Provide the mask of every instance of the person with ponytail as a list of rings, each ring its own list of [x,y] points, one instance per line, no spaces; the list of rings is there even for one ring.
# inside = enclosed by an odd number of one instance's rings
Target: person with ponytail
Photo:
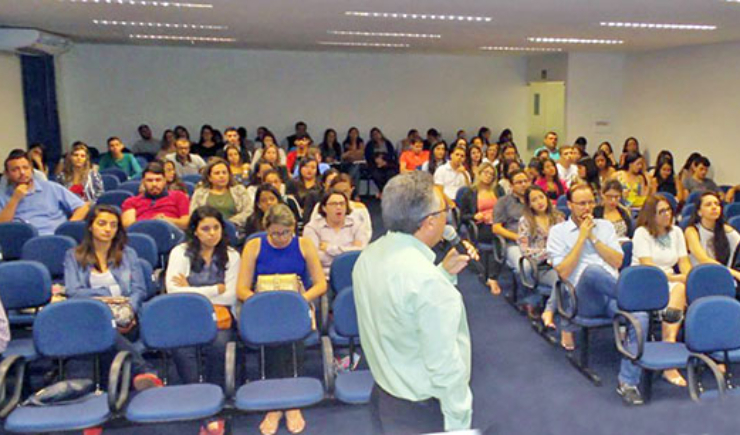
[[[707,191],[700,196],[697,206],[689,220],[689,224],[685,231],[685,237],[690,254],[690,258],[693,264],[719,264],[728,267],[735,280],[740,280],[740,271],[733,268],[733,262],[737,248],[740,243],[740,234],[732,227],[725,223],[721,195],[715,192]]]

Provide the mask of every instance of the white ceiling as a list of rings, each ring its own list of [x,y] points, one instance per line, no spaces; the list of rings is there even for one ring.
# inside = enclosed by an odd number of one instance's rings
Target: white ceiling
[[[192,9],[121,4],[116,0],[85,0],[4,0],[0,0],[0,26],[29,27],[64,35],[78,42],[118,43],[144,45],[191,45],[191,42],[132,41],[128,34],[136,33],[236,38],[236,42],[226,43],[194,42],[196,46],[268,49],[378,51],[465,54],[482,54],[481,46],[561,47],[566,51],[637,51],[740,40],[740,3],[720,0],[394,0],[169,0],[185,2],[214,4],[210,9]],[[405,13],[489,16],[492,21],[479,23],[348,17],[344,11],[393,12]],[[692,24],[717,25],[716,31],[618,29],[598,26],[601,21],[623,21],[668,24]],[[225,30],[150,29],[137,27],[114,27],[95,25],[93,19],[101,20],[213,25],[228,26]],[[549,37],[623,39],[625,44],[616,46],[538,44],[526,41],[528,37]],[[440,39],[422,39],[329,35],[327,30],[441,34]],[[411,44],[409,48],[348,48],[317,45],[317,41],[337,41],[399,43]]]

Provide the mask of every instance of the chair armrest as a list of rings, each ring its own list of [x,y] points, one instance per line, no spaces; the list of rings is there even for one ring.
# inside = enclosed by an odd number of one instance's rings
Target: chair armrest
[[[493,243],[492,242],[493,248],[492,253],[495,262],[501,264],[505,263],[505,251],[507,242],[502,236],[494,234]]]
[[[555,285],[555,290],[557,298],[557,308],[560,315],[569,320],[573,319],[577,315],[578,301],[575,288],[570,281],[563,279],[559,279]],[[568,307],[564,306],[564,302],[566,295],[570,303]]]
[[[0,364],[0,418],[4,418],[8,416],[12,410],[16,407],[20,400],[23,387],[26,365],[25,359],[21,356],[17,355],[13,355],[3,360]],[[10,373],[13,377],[13,388],[12,393],[8,397],[7,390],[8,377]]]
[[[323,366],[324,380],[326,390],[329,395],[333,395],[334,391],[335,380],[337,375],[334,363],[333,347],[330,339],[327,335],[326,336],[321,337],[321,346]]]
[[[471,220],[468,220],[463,222],[463,223],[468,229],[470,240],[475,244],[477,244],[479,239],[479,231],[478,227],[475,223],[475,222]]]
[[[123,407],[128,398],[131,382],[131,374],[132,356],[130,352],[126,351],[119,351],[116,355],[110,369],[108,385],[108,400],[109,408],[115,413],[119,412]]]
[[[705,364],[709,367],[715,379],[719,393],[721,399],[725,396],[726,388],[726,383],[724,375],[715,361],[703,354],[691,353],[688,359],[687,366],[687,380],[689,393],[692,400],[697,402],[700,401],[701,392],[700,381],[700,376],[697,372],[698,365],[703,362]]]
[[[320,297],[317,306],[319,313],[317,320],[317,328],[320,334],[321,335],[325,335],[328,333],[329,311],[330,311],[329,304],[329,297],[328,292],[321,296]]]
[[[623,311],[617,311],[613,320],[613,329],[616,346],[618,351],[627,358],[633,361],[639,360],[642,356],[644,349],[644,340],[642,332],[642,327],[639,321],[630,313]],[[622,325],[622,319],[626,320],[636,331],[637,341],[637,352],[634,354],[629,351],[626,346],[629,334],[626,334],[623,339],[618,328]]]
[[[524,287],[532,290],[536,289],[538,284],[539,272],[539,265],[531,257],[525,256],[521,256],[519,260],[519,267],[521,282]]]
[[[227,399],[233,398],[235,394],[236,384],[236,353],[237,355],[236,342],[227,342],[225,353],[225,373],[224,384],[225,395]]]

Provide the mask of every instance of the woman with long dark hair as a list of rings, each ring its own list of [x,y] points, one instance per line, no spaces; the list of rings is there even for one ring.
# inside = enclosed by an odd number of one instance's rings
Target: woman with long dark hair
[[[550,158],[541,160],[539,168],[539,178],[536,180],[535,184],[543,190],[548,198],[554,203],[557,202],[557,198],[567,193],[568,189],[564,181],[559,178],[558,169],[555,161]]]
[[[733,267],[733,263],[740,240],[740,234],[731,226],[726,224],[723,214],[723,204],[721,196],[717,193],[712,191],[707,191],[700,196],[696,208],[689,219],[689,223],[685,231],[685,237],[690,253],[690,257],[693,264],[719,264],[727,267],[736,280],[740,281],[740,272]]]
[[[613,178],[616,172],[612,161],[606,151],[599,149],[594,155],[593,159],[598,172],[598,178],[600,186],[602,186],[609,180]]]
[[[399,172],[397,155],[391,142],[387,139],[378,127],[373,127],[370,132],[371,138],[365,149],[365,159],[370,170],[370,174],[378,189],[378,197],[379,197],[386,183]]]
[[[640,154],[640,148],[639,143],[637,139],[633,137],[630,137],[625,140],[620,158],[620,169],[625,170],[627,169],[626,163],[626,159],[629,154]]]
[[[447,163],[448,158],[447,145],[445,141],[441,141],[433,145],[429,156],[429,160],[422,165],[422,171],[428,171],[433,175],[437,168]]]
[[[651,192],[651,186],[645,174],[644,159],[639,153],[629,153],[623,156],[624,169],[616,173],[615,178],[622,184],[624,191],[624,199],[633,209],[640,209]]]
[[[212,126],[207,124],[205,124],[201,127],[199,141],[193,147],[191,152],[200,156],[206,161],[210,158],[215,156],[222,150],[222,144],[218,142]]]
[[[340,161],[342,154],[342,149],[340,144],[337,139],[337,132],[333,129],[330,128],[325,130],[323,140],[319,146],[322,158],[322,161],[331,164],[336,163]]]
[[[678,178],[675,173],[674,168],[673,156],[669,151],[663,150],[658,155],[655,167],[651,176],[651,181],[653,186],[653,190],[659,193],[668,193],[672,195],[680,202],[684,200],[685,196],[685,192]]]

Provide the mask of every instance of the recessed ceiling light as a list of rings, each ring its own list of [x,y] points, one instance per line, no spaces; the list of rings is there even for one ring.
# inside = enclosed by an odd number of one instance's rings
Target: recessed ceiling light
[[[606,27],[627,28],[652,29],[667,30],[716,30],[718,26],[710,25],[682,24],[672,24],[650,23],[628,22],[601,22],[600,26]]]
[[[67,1],[72,3],[95,4],[109,4],[113,5],[136,6],[163,7],[186,8],[213,8],[213,4],[201,3],[177,2],[168,1],[146,0],[58,0],[61,2]]]
[[[408,48],[411,46],[408,44],[384,43],[362,42],[351,42],[329,41],[319,41],[316,43],[320,45],[335,46],[360,47],[385,48]]]
[[[527,37],[528,41],[532,42],[541,43],[570,44],[604,44],[608,45],[619,44],[624,44],[624,40],[596,39],[565,38],[543,37]]]
[[[430,38],[437,39],[441,38],[441,34],[431,34],[409,33],[383,32],[348,31],[334,30],[329,30],[327,33],[334,35],[356,36],[379,37],[388,37],[411,38]]]
[[[490,17],[478,16],[447,15],[445,14],[430,14],[408,13],[384,12],[372,12],[346,11],[344,15],[368,18],[383,18],[400,19],[423,20],[451,21],[466,22],[489,22],[492,20]]]
[[[552,48],[530,47],[525,47],[503,46],[488,46],[484,47],[480,47],[480,50],[489,51],[515,51],[538,52],[561,52],[563,48]]]
[[[105,20],[99,20],[96,19],[92,20],[94,24],[104,26],[142,27],[159,28],[191,29],[200,30],[226,30],[228,26],[214,25],[186,24],[174,23],[149,22],[131,21]]]
[[[201,42],[236,42],[235,38],[212,37],[192,36],[163,35],[149,34],[130,34],[128,38],[142,40],[157,40],[178,41]]]

